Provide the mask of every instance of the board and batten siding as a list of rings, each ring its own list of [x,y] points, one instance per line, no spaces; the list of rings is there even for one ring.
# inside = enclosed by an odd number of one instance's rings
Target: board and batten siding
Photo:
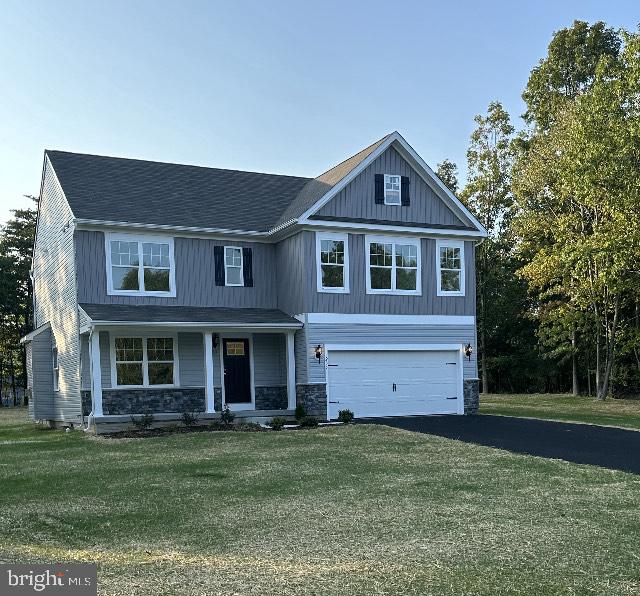
[[[390,222],[412,222],[427,224],[463,226],[470,223],[461,221],[443,201],[432,187],[425,182],[394,148],[390,147],[340,192],[318,211],[317,217],[325,216],[369,219]],[[386,174],[406,176],[410,179],[410,206],[376,204],[374,190],[374,174]]]
[[[176,297],[132,296],[107,295],[105,240],[104,232],[80,230],[76,232],[78,289],[78,303],[190,306],[246,308],[277,308],[277,301],[275,277],[275,246],[270,244],[178,237],[174,239],[176,290]],[[228,287],[215,285],[214,249],[215,245],[246,247],[252,248],[253,287]]]
[[[313,236],[312,232],[300,232],[281,241],[276,245],[276,272],[278,308],[284,312],[291,314],[305,313],[305,306],[308,302],[308,298],[310,291],[308,271],[315,266],[308,261],[308,253],[307,246]]]
[[[305,326],[307,336],[307,383],[326,383],[325,368],[314,356],[313,351],[314,345],[335,344],[360,344],[364,345],[381,344],[458,344],[462,346],[468,343],[475,345],[475,325],[408,325],[382,324],[378,325],[360,324],[325,324],[310,323]],[[477,361],[475,350],[470,361],[465,357],[463,361],[463,375],[465,379],[477,378]]]
[[[47,322],[51,323],[51,343],[57,345],[59,368],[59,391],[52,395],[51,400],[45,400],[46,408],[41,409],[37,403],[35,415],[40,419],[78,422],[81,418],[80,379],[80,355],[75,262],[73,216],[49,159],[45,156],[42,191],[40,199],[33,264],[35,304],[35,326],[39,327]]]
[[[349,234],[349,255],[350,293],[326,293],[317,291],[315,232],[305,231],[295,235],[296,242],[291,244],[286,254],[290,255],[289,262],[283,256],[279,263],[280,271],[297,271],[297,262],[304,263],[302,282],[298,273],[294,275],[295,282],[279,282],[279,308],[291,315],[316,312],[327,313],[417,315],[475,315],[476,309],[475,278],[475,242],[465,241],[465,296],[438,296],[436,273],[436,238],[421,238],[422,280],[422,295],[396,295],[366,294],[367,263],[364,234]],[[288,293],[300,292],[295,300],[287,299]]]

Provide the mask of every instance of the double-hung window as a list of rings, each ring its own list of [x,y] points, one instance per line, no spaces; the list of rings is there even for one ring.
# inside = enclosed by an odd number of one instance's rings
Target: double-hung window
[[[421,263],[420,240],[409,238],[394,238],[371,236],[367,236],[365,244],[368,267],[367,280],[367,293],[374,294],[409,294],[417,295],[421,294]]]
[[[388,205],[401,205],[401,175],[392,175],[384,174],[384,203]]]
[[[225,276],[225,286],[244,286],[243,275],[243,257],[242,248],[236,247],[226,246],[224,250]]]
[[[316,254],[317,288],[319,292],[326,292],[349,293],[349,269],[348,234],[332,233],[324,233],[316,232]]]
[[[437,294],[440,296],[453,295],[461,296],[465,294],[464,249],[464,242],[448,240],[438,240],[436,246]]]
[[[149,387],[158,386],[171,386],[176,384],[176,368],[174,344],[174,337],[114,337],[112,350],[114,367],[112,379],[116,387],[131,386]]]
[[[173,242],[173,238],[142,236],[106,234],[107,274],[107,292],[111,295],[142,295],[175,296],[175,274]]]

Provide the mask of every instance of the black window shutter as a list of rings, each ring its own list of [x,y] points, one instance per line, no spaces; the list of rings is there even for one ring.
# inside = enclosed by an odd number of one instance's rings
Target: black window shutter
[[[215,277],[215,285],[220,286],[225,286],[224,258],[224,246],[214,246],[214,255]]]
[[[403,176],[401,178],[401,206],[410,206],[410,181],[409,177]]]
[[[242,248],[243,260],[243,269],[244,287],[253,287],[252,262],[252,248]]]
[[[375,204],[384,204],[384,174],[375,174]]]

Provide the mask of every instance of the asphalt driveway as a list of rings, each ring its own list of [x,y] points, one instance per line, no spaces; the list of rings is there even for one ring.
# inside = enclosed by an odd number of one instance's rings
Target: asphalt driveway
[[[584,464],[588,464],[640,474],[640,432],[592,425],[558,422],[502,416],[479,415],[475,416],[421,416],[369,419],[361,422],[382,424],[411,431],[435,435],[467,442],[508,450],[514,452]]]

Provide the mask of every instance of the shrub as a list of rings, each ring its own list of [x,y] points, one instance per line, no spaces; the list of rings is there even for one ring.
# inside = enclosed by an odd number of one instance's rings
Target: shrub
[[[275,417],[270,421],[269,425],[272,429],[273,430],[277,431],[282,430],[282,429],[286,423],[286,419],[282,417]]]
[[[154,418],[153,414],[149,412],[147,412],[136,418],[133,414],[131,417],[131,421],[134,427],[138,430],[144,430],[149,428],[154,422]]]
[[[185,427],[192,427],[196,425],[199,419],[196,413],[187,411],[184,411],[181,417],[181,420]]]
[[[235,418],[235,414],[230,410],[228,405],[225,405],[225,407],[221,413],[221,415],[220,419],[222,423],[228,426],[232,424]]]
[[[340,410],[338,414],[338,420],[344,424],[348,424],[352,422],[354,417],[354,413],[351,410],[347,409],[343,409],[345,410]]]
[[[318,421],[315,417],[311,416],[306,416],[299,420],[299,423],[300,427],[306,428],[310,428],[317,427],[318,425]]]
[[[300,421],[307,416],[307,412],[305,406],[302,404],[298,404],[295,409],[295,417],[297,421]]]

